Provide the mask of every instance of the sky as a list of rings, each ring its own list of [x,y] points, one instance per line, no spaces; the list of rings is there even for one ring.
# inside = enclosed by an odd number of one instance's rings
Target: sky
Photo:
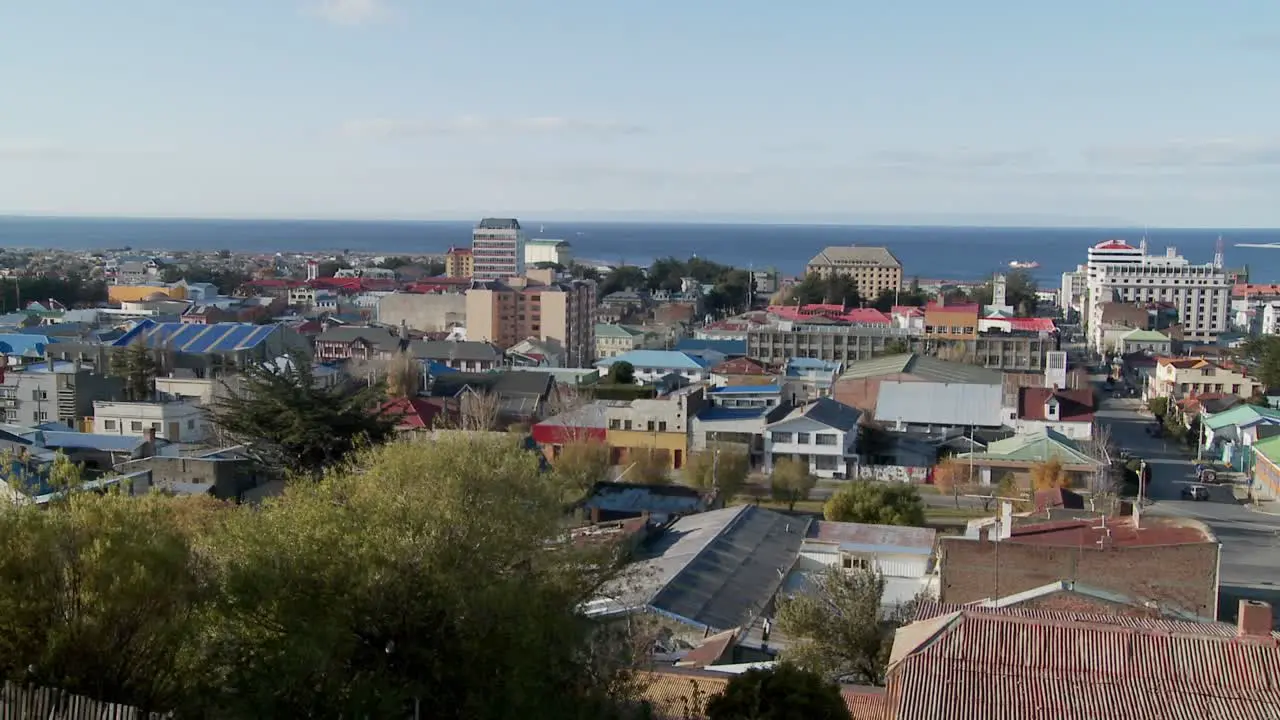
[[[823,222],[1280,227],[1280,3],[1257,0],[998,1],[742,0],[220,0],[211,3],[164,0],[0,0],[0,214],[287,218],[468,219],[487,215],[582,219],[696,219]]]

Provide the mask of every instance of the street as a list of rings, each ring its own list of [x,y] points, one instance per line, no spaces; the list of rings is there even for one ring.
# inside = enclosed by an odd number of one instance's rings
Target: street
[[[1150,416],[1141,414],[1142,401],[1135,399],[1114,399],[1107,396],[1095,418],[1109,427],[1115,446],[1147,461],[1151,469],[1151,481],[1148,495],[1154,502],[1142,509],[1146,515],[1192,517],[1207,524],[1222,544],[1220,579],[1221,585],[1221,609],[1226,616],[1234,616],[1239,599],[1243,597],[1280,602],[1280,523],[1280,517],[1253,511],[1236,499],[1229,485],[1210,486],[1211,499],[1203,501],[1182,500],[1181,491],[1194,482],[1194,460],[1192,455],[1169,440],[1149,436],[1145,430],[1155,422]]]

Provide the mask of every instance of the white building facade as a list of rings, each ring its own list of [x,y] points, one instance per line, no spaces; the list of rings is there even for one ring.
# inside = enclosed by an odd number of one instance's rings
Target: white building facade
[[[515,278],[523,278],[525,273],[525,235],[518,221],[513,218],[487,218],[480,221],[474,229],[472,235],[473,279],[480,281],[487,280],[509,280]]]
[[[100,401],[94,403],[94,433],[144,437],[148,430],[154,431],[156,437],[173,442],[203,442],[208,433],[208,420],[206,410],[196,402],[184,401],[156,402],[110,402]]]
[[[524,256],[526,266],[532,267],[542,263],[552,263],[567,268],[572,265],[571,245],[566,240],[535,238],[527,241],[525,245]]]
[[[1108,266],[1102,269],[1097,281],[1097,292],[1092,296],[1100,302],[1113,301],[1127,303],[1166,303],[1176,308],[1186,342],[1215,342],[1219,335],[1229,330],[1229,317],[1232,282],[1225,270],[1217,264],[1192,265],[1171,248],[1165,257],[1149,258],[1140,263]],[[1090,326],[1101,323],[1101,308],[1095,304]]]

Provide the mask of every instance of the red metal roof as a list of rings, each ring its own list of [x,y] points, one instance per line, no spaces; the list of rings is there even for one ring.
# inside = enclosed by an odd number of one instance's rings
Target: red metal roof
[[[1107,240],[1094,246],[1094,249],[1103,250],[1136,250],[1138,249],[1121,240]]]
[[[1092,422],[1095,412],[1093,391],[1089,389],[1058,389],[1035,387],[1028,387],[1019,389],[1019,419],[1041,421],[1049,420],[1045,415],[1046,405],[1050,397],[1056,398],[1058,402],[1059,422]]]
[[[917,306],[904,306],[896,305],[891,307],[891,314],[894,315],[917,316],[922,316],[924,312],[924,308]]]
[[[925,307],[926,312],[967,313],[976,313],[980,312],[980,305],[971,303],[962,303],[940,305],[935,301],[931,301]]]
[[[1047,332],[1053,332],[1057,330],[1056,325],[1052,318],[1046,318],[1036,317],[1032,318],[1024,317],[1015,317],[1004,319],[1009,322],[1011,330],[1020,331]]]
[[[1131,517],[1106,520],[1105,529],[1100,520],[1063,520],[1017,526],[1012,529],[1012,534],[1005,542],[1075,548],[1086,550],[1102,550],[1106,547],[1138,547],[1205,543],[1215,541],[1208,530],[1194,521],[1147,517],[1143,518],[1139,529],[1133,526],[1133,521]],[[1105,537],[1106,543],[1100,543]]]
[[[397,419],[399,429],[429,429],[432,425],[435,418],[442,413],[443,408],[425,398],[412,398],[400,397],[390,399],[381,406],[381,414],[385,417]]]
[[[725,361],[711,368],[710,372],[723,375],[757,375],[762,376],[768,374],[762,363],[753,359],[746,357],[741,357]]]
[[[1091,621],[1087,616],[1031,617],[968,608],[903,627],[897,632],[888,679],[885,716],[901,720],[939,720],[985,718],[1050,720],[1059,718],[1081,720],[1264,718],[1280,717],[1280,651],[1274,638],[1226,637],[1192,622],[1185,632]]]

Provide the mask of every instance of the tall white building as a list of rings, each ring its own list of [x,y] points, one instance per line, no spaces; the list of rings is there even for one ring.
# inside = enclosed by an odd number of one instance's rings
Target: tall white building
[[[486,218],[481,220],[473,230],[472,238],[473,280],[506,280],[525,277],[525,236],[518,221],[513,218]]]
[[[571,245],[567,241],[559,239],[552,239],[536,238],[527,241],[525,245],[525,262],[527,266],[535,266],[541,263],[553,263],[566,268],[572,265]]]
[[[1169,248],[1165,256],[1144,256],[1138,262],[1110,263],[1099,267],[1097,275],[1091,280],[1090,296],[1091,308],[1090,325],[1097,326],[1101,319],[1100,303],[1111,301],[1127,303],[1165,303],[1177,309],[1185,340],[1191,342],[1214,342],[1228,327],[1232,280],[1218,262],[1195,266],[1178,254],[1174,248]]]
[[[1064,316],[1071,316],[1072,312],[1080,315],[1084,314],[1088,284],[1088,278],[1087,265],[1078,265],[1076,270],[1063,273],[1060,291],[1058,295],[1058,305],[1063,312]]]

